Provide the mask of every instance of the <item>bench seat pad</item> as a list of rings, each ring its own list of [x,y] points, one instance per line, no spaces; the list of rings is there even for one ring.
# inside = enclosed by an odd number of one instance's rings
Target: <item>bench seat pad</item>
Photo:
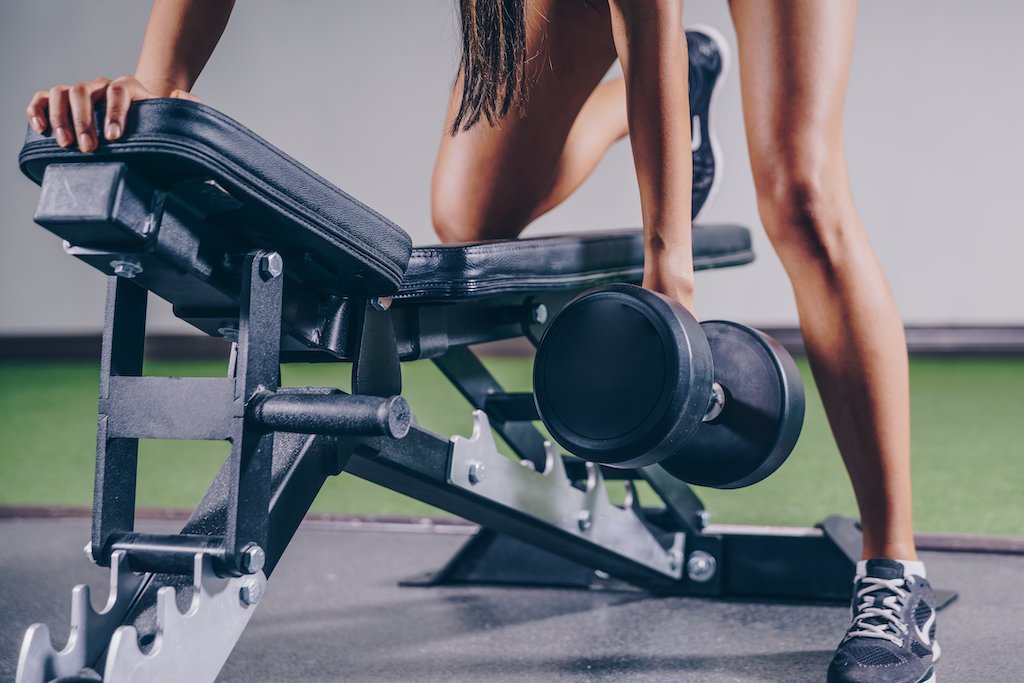
[[[179,99],[155,99],[133,103],[124,136],[116,142],[103,141],[92,155],[58,147],[51,136],[30,131],[18,159],[23,173],[39,184],[48,164],[122,161],[158,187],[172,193],[213,223],[236,235],[245,248],[259,247],[281,251],[292,274],[341,295],[396,295],[402,300],[435,301],[540,290],[579,288],[614,281],[640,281],[643,270],[643,238],[639,229],[412,248],[409,234],[227,116],[207,106]],[[752,260],[749,232],[741,226],[721,225],[693,228],[694,264],[699,269],[743,264]]]
[[[489,295],[558,289],[573,289],[611,282],[638,282],[642,279],[644,256],[642,230],[633,229],[602,232],[415,248],[398,298],[404,300],[437,301]],[[693,226],[694,267],[704,269],[745,264],[753,260],[749,230],[743,227],[734,225]]]
[[[397,292],[411,253],[411,237],[398,226],[338,188],[229,117],[206,105],[178,99],[153,99],[133,103],[123,138],[114,142],[103,141],[93,154],[82,154],[74,148],[61,149],[50,136],[30,131],[18,159],[23,173],[39,184],[48,164],[99,161],[123,161],[157,187],[180,195],[192,205],[199,205],[209,220],[236,233],[244,244],[281,251],[289,264],[307,268],[304,276],[333,291],[385,295]]]

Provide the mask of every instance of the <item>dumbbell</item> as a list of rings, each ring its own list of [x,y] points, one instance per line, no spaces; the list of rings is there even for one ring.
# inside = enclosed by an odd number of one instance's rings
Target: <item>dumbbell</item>
[[[572,454],[597,463],[618,468],[636,468],[660,463],[669,473],[689,483],[720,488],[739,488],[764,479],[782,465],[795,445],[803,424],[804,398],[802,382],[794,361],[778,342],[752,328],[726,321],[697,322],[683,306],[660,294],[633,285],[615,284],[591,289],[570,302],[548,326],[537,348],[533,379],[538,414],[554,439]]]

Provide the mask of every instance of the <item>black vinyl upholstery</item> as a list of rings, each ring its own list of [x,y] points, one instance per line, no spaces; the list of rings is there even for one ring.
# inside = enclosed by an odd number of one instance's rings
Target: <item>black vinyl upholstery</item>
[[[190,204],[201,207],[211,221],[238,234],[245,243],[283,252],[292,265],[314,260],[322,270],[333,272],[333,279],[320,283],[331,290],[382,295],[396,292],[411,253],[411,238],[403,230],[227,116],[207,106],[179,99],[154,99],[133,103],[123,138],[115,142],[102,141],[97,151],[86,156],[73,148],[63,150],[49,137],[30,131],[18,159],[23,172],[38,184],[48,164],[99,161],[123,161],[158,187],[183,195]],[[310,266],[307,279],[324,280]],[[230,196],[225,196],[208,182],[213,181]]]
[[[642,230],[635,229],[581,234],[549,236],[524,239],[414,248],[398,299],[423,301],[464,298],[496,294],[594,286],[609,282],[638,282],[642,279],[644,258]],[[739,265],[753,261],[749,231],[745,227],[731,225],[693,226],[694,268],[701,269]]]
[[[123,162],[159,189],[166,190],[204,220],[233,234],[239,249],[265,248],[281,252],[291,275],[333,293],[347,296],[396,294],[401,300],[430,302],[536,290],[572,289],[616,281],[639,282],[643,271],[643,241],[640,229],[413,248],[407,233],[224,114],[202,104],[176,99],[155,99],[133,103],[123,138],[114,142],[103,141],[92,155],[58,147],[51,137],[30,131],[18,159],[23,173],[39,184],[48,164]],[[700,269],[743,264],[753,260],[749,231],[736,225],[694,226],[694,267]]]

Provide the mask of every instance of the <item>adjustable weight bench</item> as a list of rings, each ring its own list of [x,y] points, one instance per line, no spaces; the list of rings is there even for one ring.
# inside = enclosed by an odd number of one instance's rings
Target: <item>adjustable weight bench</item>
[[[256,607],[272,572],[326,478],[346,471],[481,524],[482,529],[429,583],[495,582],[586,587],[612,578],[662,593],[846,600],[860,539],[854,522],[833,518],[802,534],[709,529],[703,504],[684,480],[727,488],[749,484],[773,471],[791,451],[802,420],[802,394],[789,357],[766,336],[728,322],[701,327],[655,295],[637,289],[643,270],[643,235],[637,230],[417,248],[405,232],[218,111],[178,99],[134,103],[124,137],[84,156],[31,131],[20,155],[21,169],[42,188],[34,220],[63,239],[65,251],[109,275],[102,353],[94,507],[89,559],[111,570],[111,592],[101,612],[93,609],[86,586],[72,593],[72,637],[58,651],[43,624],[29,629],[20,655],[18,682],[47,681],[91,668],[109,681],[214,680]],[[179,535],[142,534],[134,530],[138,439],[229,440],[231,454]],[[141,375],[148,292],[170,301],[178,318],[232,345],[226,378],[149,377]],[[430,358],[475,408],[473,435],[447,438],[416,422],[402,396],[401,361]],[[540,347],[535,379],[540,394],[504,392],[469,346],[524,336]],[[564,358],[579,343],[596,348],[579,358],[606,358],[657,385],[634,425],[626,408],[596,426],[578,406],[644,405],[641,395],[591,384],[594,368]],[[748,230],[736,225],[693,228],[695,268],[740,266],[753,260]],[[330,387],[280,388],[281,362],[350,362],[351,394]],[[661,351],[615,355],[587,330],[603,324],[621,352],[637,340]],[[607,498],[606,480],[623,480],[627,499],[620,507]],[[722,387],[719,358],[744,358]],[[640,502],[634,481],[647,481],[658,500]],[[559,441],[576,453],[564,453],[537,428],[540,417]],[[820,569],[814,581],[795,569],[810,559]],[[762,384],[742,380],[755,366],[768,372]],[[595,436],[597,427],[644,437]],[[689,380],[680,387],[658,384],[676,374]],[[495,431],[516,457],[498,453]],[[676,412],[692,413],[689,424],[679,425]]]

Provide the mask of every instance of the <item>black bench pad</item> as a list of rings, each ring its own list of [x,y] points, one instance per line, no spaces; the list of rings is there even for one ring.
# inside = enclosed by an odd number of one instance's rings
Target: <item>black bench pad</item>
[[[58,146],[52,138],[30,131],[18,159],[23,172],[38,184],[48,164],[99,161],[123,161],[156,186],[179,195],[205,213],[208,219],[237,233],[245,243],[283,252],[289,264],[306,269],[302,275],[333,291],[385,295],[397,291],[410,255],[411,239],[403,230],[225,115],[205,105],[177,99],[155,99],[133,103],[123,138],[115,142],[102,141],[97,151],[88,155]]]
[[[640,281],[643,270],[643,242],[641,230],[631,230],[413,248],[409,236],[393,223],[339,189],[224,114],[202,104],[172,98],[134,102],[122,140],[102,143],[97,151],[89,155],[60,147],[48,136],[30,131],[18,159],[23,173],[39,184],[48,165],[56,163],[123,162],[156,186],[171,193],[206,219],[234,234],[245,248],[256,246],[283,252],[290,274],[341,295],[396,295],[404,301],[450,300],[498,294],[585,287],[612,281]],[[753,260],[748,230],[739,226],[724,225],[693,228],[694,262],[697,269],[738,265]]]
[[[644,256],[642,231],[637,229],[584,234],[549,236],[526,239],[485,242],[470,244],[414,248],[398,299],[422,301],[456,299],[497,294],[586,287],[614,281],[638,282],[642,279]],[[743,227],[731,225],[693,226],[694,269],[704,269],[745,264],[753,260],[749,230]]]

